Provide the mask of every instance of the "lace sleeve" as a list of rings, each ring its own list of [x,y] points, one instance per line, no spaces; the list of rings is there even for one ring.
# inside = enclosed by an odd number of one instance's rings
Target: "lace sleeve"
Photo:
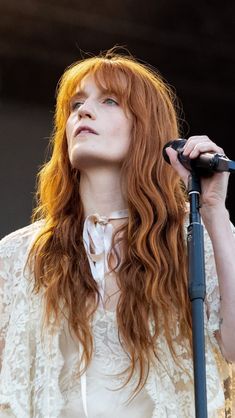
[[[1,375],[2,364],[4,353],[5,344],[5,340],[7,332],[11,309],[12,297],[12,283],[10,272],[11,265],[9,248],[6,244],[6,238],[0,241],[0,373]],[[0,418],[14,418],[15,416],[11,410],[8,403],[0,403]]]
[[[217,331],[219,331],[219,322],[220,318],[219,314],[220,308],[220,295],[219,286],[216,268],[213,249],[211,239],[210,241],[209,234],[204,227],[204,236],[205,258],[205,262],[206,284],[206,298],[205,300],[207,316],[208,319],[207,326],[208,331],[211,338],[215,337]],[[231,223],[231,228],[235,237],[235,228]]]
[[[42,221],[39,221],[11,233],[3,238],[0,242],[0,372],[1,370],[4,353],[4,348],[8,325],[11,313],[12,305],[15,294],[18,292],[21,286],[23,277],[23,271],[29,251],[34,240],[42,225]]]
[[[5,338],[7,330],[9,320],[11,304],[11,292],[12,288],[11,283],[9,271],[10,267],[10,261],[3,240],[0,243],[0,371],[1,367],[4,349],[5,342]]]

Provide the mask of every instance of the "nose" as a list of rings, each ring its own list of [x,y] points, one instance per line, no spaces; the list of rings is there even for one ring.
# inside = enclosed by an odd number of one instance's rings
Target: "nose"
[[[79,119],[85,118],[94,119],[96,118],[96,114],[94,106],[90,101],[86,100],[85,100],[83,104],[81,104],[78,110],[78,115]]]

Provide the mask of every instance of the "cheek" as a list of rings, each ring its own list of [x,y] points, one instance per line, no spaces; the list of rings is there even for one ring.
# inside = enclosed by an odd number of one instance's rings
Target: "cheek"
[[[123,138],[125,138],[126,145],[128,145],[128,147],[131,141],[132,125],[132,121],[130,120],[125,120],[125,123],[124,121],[122,128],[123,126]]]
[[[66,135],[68,147],[70,146],[72,138],[73,126],[71,119],[72,118],[68,118],[66,125],[65,133]]]
[[[116,131],[117,136],[121,137],[122,138],[127,141],[127,140],[131,140],[130,139],[132,128],[132,120],[123,115],[121,115],[118,119],[117,117],[116,123],[113,125],[117,128],[116,129],[114,128]]]
[[[72,156],[73,140],[73,125],[72,118],[68,118],[65,129],[65,133],[67,142],[67,147],[69,159],[71,161]]]
[[[126,155],[129,149],[131,141],[132,123],[129,121],[121,119],[120,122],[116,132],[116,136],[115,147],[117,151],[118,152],[122,155],[122,159]]]

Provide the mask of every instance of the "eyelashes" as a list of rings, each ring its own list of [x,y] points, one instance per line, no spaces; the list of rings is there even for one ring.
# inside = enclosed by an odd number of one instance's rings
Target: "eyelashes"
[[[106,103],[112,105],[118,105],[118,104],[117,100],[109,97],[108,97],[103,101]]]
[[[75,101],[71,103],[70,104],[70,111],[74,111],[78,109],[83,103],[84,102],[79,101]]]
[[[106,104],[112,106],[119,106],[119,104],[116,98],[110,97],[106,97],[101,100],[102,105],[103,104]],[[79,109],[84,103],[84,101],[75,99],[75,100],[70,103],[70,111],[72,112]]]

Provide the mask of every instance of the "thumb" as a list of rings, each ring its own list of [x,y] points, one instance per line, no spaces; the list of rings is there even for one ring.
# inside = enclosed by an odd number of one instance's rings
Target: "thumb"
[[[167,147],[166,150],[165,150],[170,160],[171,165],[172,167],[178,174],[184,182],[186,187],[187,187],[188,183],[188,177],[190,174],[190,173],[180,162],[178,158],[178,153],[173,148],[169,147]]]

